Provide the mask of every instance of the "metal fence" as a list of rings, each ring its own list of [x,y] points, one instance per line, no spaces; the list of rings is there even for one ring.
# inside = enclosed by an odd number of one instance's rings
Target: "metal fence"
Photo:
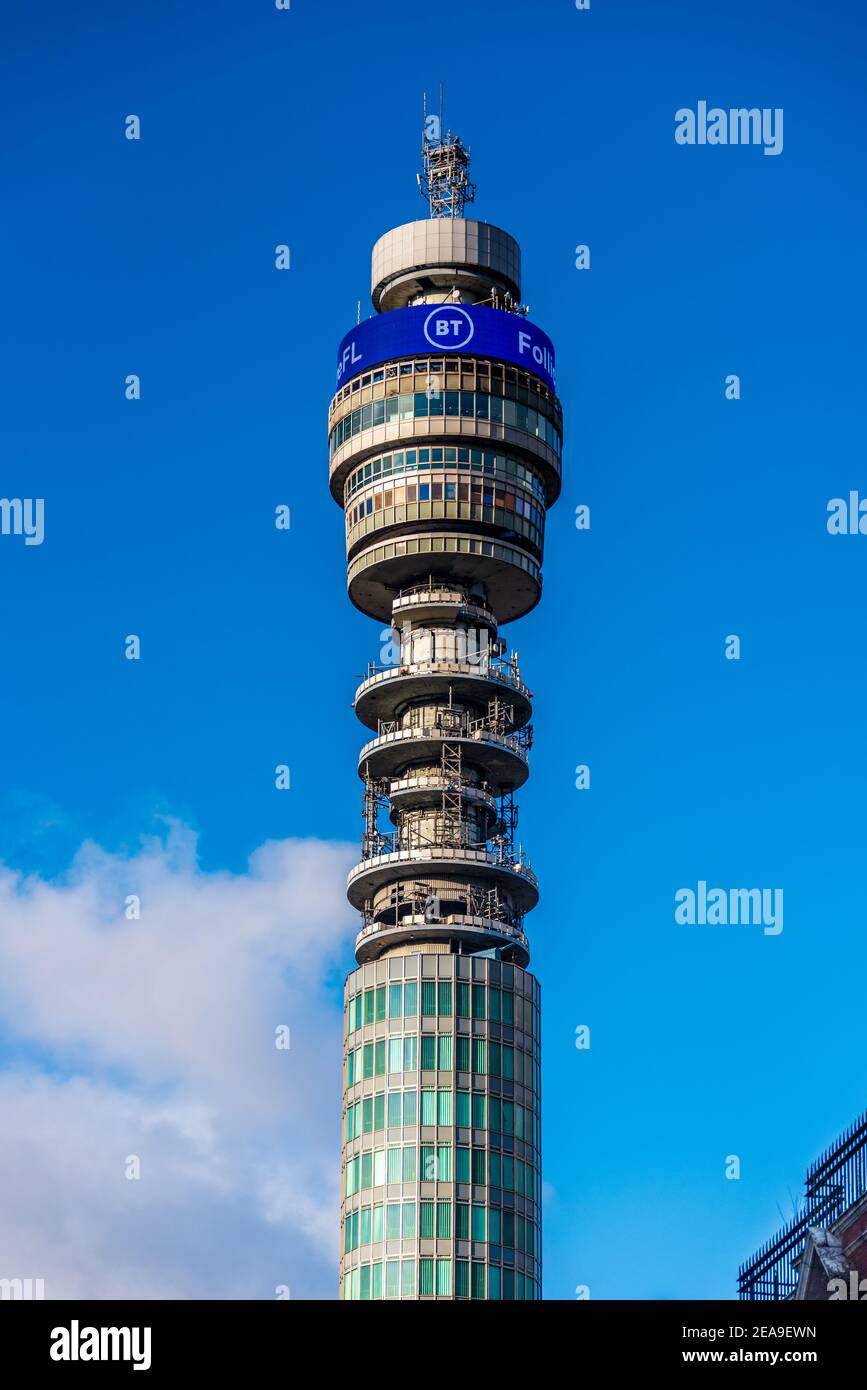
[[[785,1225],[740,1268],[738,1278],[739,1298],[747,1300],[785,1300],[794,1294],[798,1280],[798,1262],[803,1254],[810,1226],[830,1226],[850,1207],[867,1193],[867,1111],[807,1169],[803,1210]]]

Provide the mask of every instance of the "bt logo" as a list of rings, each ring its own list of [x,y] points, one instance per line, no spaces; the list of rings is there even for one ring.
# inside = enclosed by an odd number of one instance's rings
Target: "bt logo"
[[[431,345],[441,350],[455,350],[465,347],[473,337],[475,325],[467,310],[454,306],[439,306],[428,315],[424,323],[424,333],[427,340]]]

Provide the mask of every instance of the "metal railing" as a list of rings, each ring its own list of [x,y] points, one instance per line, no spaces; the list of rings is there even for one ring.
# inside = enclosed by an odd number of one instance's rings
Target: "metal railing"
[[[474,930],[482,933],[491,929],[528,949],[529,941],[524,931],[507,920],[496,917],[447,915],[432,925],[447,930]],[[431,927],[422,913],[414,918],[401,918],[397,924],[387,923],[372,917],[363,919],[363,925],[355,938],[358,943],[375,936],[381,936],[406,930],[410,926],[414,925]]]
[[[388,664],[373,662],[368,663],[366,676],[359,689],[359,693],[372,683],[423,674],[445,675],[452,674],[477,674],[484,678],[496,680],[522,692],[527,690],[521,678],[519,666],[514,655],[501,656],[482,649],[476,653],[466,652],[463,657],[446,657]]]
[[[797,1287],[800,1261],[807,1241],[809,1227],[833,1225],[849,1208],[867,1194],[867,1112],[865,1112],[808,1169],[805,1181],[804,1209],[792,1218],[738,1270],[738,1293],[741,1300],[786,1300],[793,1295]]]
[[[464,606],[476,608],[493,616],[489,603],[480,594],[472,594],[460,584],[450,580],[438,580],[431,576],[427,580],[399,590],[396,602],[404,600],[440,600],[444,598],[450,601],[455,595]]]
[[[450,864],[463,858],[491,868],[505,868],[538,887],[538,879],[522,849],[510,853],[504,843],[495,840],[490,842],[472,841],[468,835],[457,834],[451,842],[446,839],[435,840],[401,831],[383,832],[375,831],[364,837],[361,861],[350,870],[349,877],[350,881],[371,868],[380,866],[382,860],[393,860],[397,863],[406,863],[416,859],[422,862],[440,861],[443,869],[448,869]]]
[[[512,732],[501,732],[495,720],[487,717],[471,720],[457,713],[452,722],[441,716],[433,724],[404,725],[397,719],[377,719],[377,738],[366,745],[362,751],[362,756],[369,755],[373,744],[384,738],[391,741],[451,738],[474,738],[492,742],[507,748],[525,762],[533,741],[532,726],[526,725]]]

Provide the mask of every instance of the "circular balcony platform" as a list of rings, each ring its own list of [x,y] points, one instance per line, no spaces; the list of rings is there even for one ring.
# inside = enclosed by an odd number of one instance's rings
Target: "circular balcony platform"
[[[355,955],[359,964],[375,960],[388,950],[423,942],[459,943],[468,954],[484,950],[501,949],[515,964],[525,967],[529,964],[530,956],[528,939],[520,929],[496,920],[482,917],[450,916],[437,923],[428,923],[421,915],[401,920],[399,925],[381,925],[374,922],[363,928],[356,938]]]
[[[541,568],[538,561],[518,544],[483,534],[469,525],[456,531],[447,530],[428,531],[420,523],[418,528],[405,534],[386,535],[383,539],[354,554],[347,567],[348,590],[351,601],[368,616],[387,622],[392,622],[394,601],[402,590],[413,584],[426,572],[448,569],[454,579],[467,584],[483,584],[492,611],[499,625],[520,618],[535,607],[541,595]]]
[[[529,772],[527,753],[514,742],[487,730],[475,735],[460,735],[435,728],[415,727],[381,735],[365,744],[360,752],[358,764],[359,776],[363,778],[366,765],[372,778],[398,778],[410,764],[433,766],[440,763],[444,743],[460,748],[463,763],[477,768],[495,796],[506,790],[516,790],[526,782]]]
[[[426,626],[436,623],[452,624],[461,622],[496,633],[497,621],[493,613],[481,600],[444,584],[433,583],[398,594],[393,601],[392,616],[393,625],[400,627],[407,621],[414,626]]]
[[[498,698],[513,706],[516,728],[524,726],[531,718],[532,710],[530,693],[522,682],[495,665],[467,662],[434,661],[414,663],[393,667],[369,676],[357,689],[354,702],[355,712],[363,724],[375,730],[380,719],[393,719],[398,711],[410,701],[423,700],[428,702],[447,695],[450,687],[456,702],[486,707],[489,701]]]
[[[500,887],[518,911],[525,912],[535,908],[539,895],[536,877],[527,865],[501,863],[491,851],[445,846],[431,846],[412,850],[400,850],[361,861],[350,872],[347,879],[347,896],[351,904],[360,909],[382,886],[408,879],[421,879],[454,875],[458,879]]]
[[[410,808],[414,809],[437,808],[441,805],[444,791],[451,788],[451,784],[444,776],[435,774],[419,774],[391,781],[389,785],[389,798],[392,822],[396,822],[398,812]],[[485,788],[464,780],[461,787],[460,795],[465,806],[477,808],[487,813],[490,818],[490,834],[496,833],[499,823],[499,809],[495,796]]]

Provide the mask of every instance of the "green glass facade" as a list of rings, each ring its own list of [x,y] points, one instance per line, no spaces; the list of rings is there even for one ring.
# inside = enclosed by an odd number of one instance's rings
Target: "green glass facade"
[[[416,1298],[537,1299],[541,1290],[539,985],[530,973],[516,966],[479,956],[413,953],[388,957],[357,969],[347,979],[345,1001],[341,1297],[351,1299]]]

